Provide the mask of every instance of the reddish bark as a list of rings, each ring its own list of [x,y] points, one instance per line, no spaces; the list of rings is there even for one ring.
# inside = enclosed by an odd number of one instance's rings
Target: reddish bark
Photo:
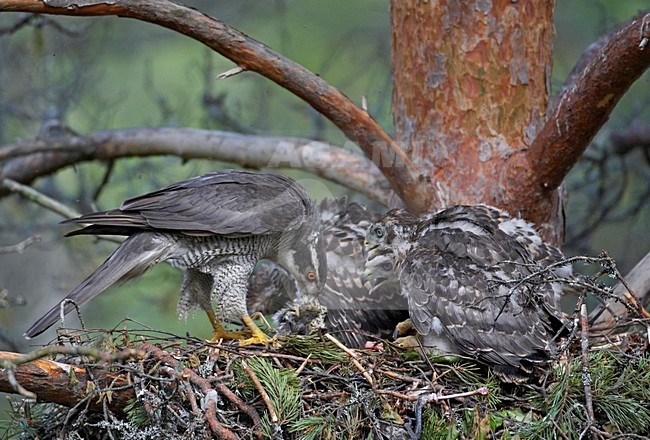
[[[509,190],[509,182],[504,180],[504,166],[509,156],[531,144],[543,123],[548,99],[551,63],[553,30],[552,18],[554,2],[541,1],[513,2],[507,0],[476,2],[392,0],[392,8],[394,96],[393,105],[396,138],[411,159],[427,176],[435,190],[435,208],[463,203],[487,203],[520,211],[522,207],[514,203],[505,206],[504,194]]]
[[[10,361],[16,363],[13,375],[20,386],[37,395],[39,401],[57,403],[65,406],[72,407],[93,392],[87,407],[92,411],[103,411],[104,398],[110,410],[118,414],[123,414],[127,404],[136,396],[132,387],[125,387],[129,383],[126,375],[109,373],[110,362],[130,357],[151,358],[157,362],[157,367],[160,371],[181,381],[187,381],[199,388],[206,397],[215,392],[235,405],[237,409],[247,415],[252,420],[255,437],[260,438],[262,434],[257,429],[261,422],[257,411],[251,406],[247,404],[223,383],[211,381],[198,375],[194,370],[182,367],[181,362],[167,352],[156,346],[146,343],[135,349],[129,349],[112,354],[103,353],[91,348],[52,346],[28,355],[0,351],[0,361]],[[49,360],[39,357],[47,355],[50,350],[54,353],[61,351],[74,353],[80,351],[91,353],[107,362],[107,366],[93,368],[91,372],[85,367]],[[234,440],[240,438],[216,419],[216,407],[213,398],[208,401],[204,416],[215,437]],[[0,392],[16,393],[4,369],[0,368]]]
[[[126,384],[126,376],[114,374],[102,368],[93,369],[91,379],[86,368],[45,359],[37,359],[15,367],[14,375],[18,383],[27,390],[36,394],[39,401],[57,403],[71,408],[88,395],[89,391],[95,392],[108,387],[119,387]],[[119,390],[111,391],[108,406],[111,411],[122,414],[127,403],[136,396],[132,388]],[[0,392],[14,393],[15,391],[7,379],[6,371],[0,367]],[[98,398],[100,396],[95,396],[89,400],[89,409],[102,412],[103,404]],[[0,360],[8,360],[20,358],[19,354],[7,352],[0,352]],[[89,387],[91,380],[95,386]]]
[[[577,161],[594,135],[603,125],[617,101],[650,64],[650,48],[646,39],[650,32],[650,14],[641,16],[587,51],[580,63],[588,67],[571,76],[569,85],[548,120],[545,116],[549,98],[553,29],[552,16],[555,3],[543,1],[517,2],[502,0],[491,2],[473,2],[393,0],[392,9],[395,137],[415,165],[423,172],[435,191],[430,209],[462,203],[488,203],[522,215],[537,225],[547,240],[559,245],[563,237],[563,208],[559,188],[565,176]]]
[[[593,137],[607,120],[612,110],[631,85],[650,65],[650,13],[646,13],[633,20],[614,34],[594,54],[591,60],[576,78],[570,77],[571,83],[559,99],[548,120],[530,147],[510,157],[507,163],[507,197],[506,206],[519,206],[524,215],[542,225],[549,225],[553,219],[548,214],[556,205],[556,191],[569,171],[579,159]]]
[[[255,70],[305,100],[334,123],[372,158],[410,209],[416,213],[456,203],[489,203],[522,215],[538,225],[547,239],[557,244],[561,241],[563,229],[562,205],[557,188],[623,93],[650,63],[647,39],[649,16],[644,16],[624,27],[602,47],[584,73],[567,92],[548,121],[544,117],[548,101],[551,50],[553,1],[512,2],[508,0],[467,2],[394,0],[392,6],[395,131],[402,151],[367,113],[315,75],[240,32],[195,10],[163,0],[70,1],[8,0],[0,4],[0,11],[19,11],[68,15],[117,15],[156,23],[192,37],[232,60],[245,70]]]

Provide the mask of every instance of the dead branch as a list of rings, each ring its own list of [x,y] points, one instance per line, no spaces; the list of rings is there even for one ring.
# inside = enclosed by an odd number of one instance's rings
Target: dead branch
[[[94,132],[84,136],[55,137],[21,142],[0,147],[0,161],[5,161],[0,167],[0,179],[11,179],[23,183],[30,183],[38,177],[49,174],[63,167],[85,160],[106,160],[134,156],[174,155],[185,159],[210,159],[236,163],[253,168],[276,167],[296,168],[305,170],[359,192],[387,206],[392,191],[388,183],[378,169],[365,157],[326,143],[301,138],[285,137],[265,137],[218,131],[176,128],[139,128],[133,129]],[[0,188],[0,198],[8,193],[7,189]]]
[[[324,336],[345,352],[350,358],[353,365],[357,368],[372,387],[376,386],[375,385],[375,381],[366,368],[364,368],[358,360],[357,354],[352,350],[347,347],[327,332]]]
[[[4,254],[13,253],[21,253],[29,246],[40,241],[41,237],[38,235],[32,235],[14,245],[4,246],[0,246],[0,255]]]
[[[613,294],[617,297],[623,299],[631,295],[625,285],[627,284],[632,292],[636,293],[636,298],[639,302],[639,306],[647,308],[650,306],[650,275],[650,252],[624,277],[627,283],[620,282],[614,287]],[[600,306],[593,310],[591,316],[598,317],[592,325],[592,330],[602,331],[606,329],[612,329],[616,328],[618,321],[628,316],[628,310],[625,306],[625,302],[609,301],[606,305]]]
[[[587,306],[583,303],[580,308],[581,336],[581,352],[582,374],[582,379],[585,397],[585,402],[587,417],[587,429],[590,430],[595,427],[595,421],[591,386],[592,380],[589,368],[589,359],[588,355],[589,351],[589,344],[588,337],[589,331],[587,311]],[[593,432],[592,433],[592,438],[597,438]]]
[[[429,187],[421,182],[423,178],[404,152],[367,112],[357,106],[339,91],[311,72],[259,42],[220,21],[191,8],[164,0],[116,0],[108,1],[50,0],[46,2],[38,0],[9,0],[0,3],[0,11],[7,11],[76,16],[121,16],[149,22],[177,31],[202,43],[234,62],[241,68],[259,73],[301,98],[330,120],[350,139],[359,145],[366,155],[374,161],[411,210],[417,213],[426,211],[431,204],[433,195]]]
[[[240,438],[218,421],[216,415],[216,405],[215,401],[218,396],[213,395],[217,393],[208,387],[204,387],[207,392],[205,399],[206,400],[204,417],[210,429],[216,438],[227,440],[237,440]],[[161,371],[170,376],[175,378],[180,382],[187,382],[187,376],[168,366],[161,366]],[[195,401],[192,405],[193,411],[196,407],[196,411],[198,414],[198,407]],[[187,390],[191,390],[190,386]]]
[[[330,434],[330,438],[355,432],[366,438],[370,432],[395,433],[381,438],[402,438],[406,419],[416,419],[416,432],[431,420],[445,421],[437,432],[460,426],[454,423],[468,413],[479,413],[469,427],[462,427],[465,434],[479,432],[490,413],[503,414],[503,410],[528,411],[547,433],[567,432],[567,424],[586,433],[590,426],[604,426],[610,420],[599,411],[594,411],[593,425],[580,418],[576,423],[576,414],[583,415],[584,406],[565,405],[566,401],[549,404],[548,393],[560,385],[564,397],[581,402],[585,397],[581,382],[571,386],[568,376],[581,374],[581,363],[565,362],[580,353],[577,344],[565,344],[561,350],[562,358],[542,385],[520,390],[509,389],[506,396],[491,380],[489,372],[479,370],[468,361],[449,363],[432,363],[424,359],[405,360],[403,353],[390,350],[380,353],[362,350],[352,351],[354,357],[366,365],[374,365],[375,385],[371,387],[353,368],[349,368],[336,345],[315,337],[293,336],[298,340],[279,348],[247,346],[244,351],[236,345],[215,345],[199,339],[140,328],[126,330],[123,324],[110,331],[79,331],[81,345],[72,347],[48,347],[44,349],[78,356],[65,361],[74,364],[80,363],[93,372],[108,365],[111,358],[118,361],[110,364],[113,371],[123,372],[138,398],[130,402],[127,420],[104,411],[93,413],[84,406],[97,398],[88,392],[71,411],[56,408],[57,414],[30,417],[28,405],[23,419],[37,427],[64,437],[67,431],[83,425],[114,428],[118,432],[139,433],[158,425],[163,438],[169,429],[198,437],[206,433],[216,438],[261,437],[268,431],[271,413],[260,426],[258,412],[267,409],[254,389],[269,389],[272,380],[257,374],[260,384],[255,386],[242,383],[242,372],[235,365],[245,368],[249,360],[264,355],[272,357],[280,369],[294,369],[304,363],[303,351],[307,350],[317,358],[303,372],[300,391],[302,411],[285,420],[278,421],[288,438],[300,438],[311,432]],[[633,372],[644,365],[641,358],[647,356],[643,335],[635,334],[618,337],[614,344],[589,336],[589,356],[593,356],[595,350],[607,350],[601,361],[589,363],[596,368],[603,362],[623,370],[611,378],[599,378],[599,386],[590,389],[594,399],[610,398],[613,386],[620,393],[622,380],[636,381],[634,385],[625,389],[627,398],[638,400],[648,383]],[[616,432],[628,433],[645,432],[649,422],[621,428]],[[98,339],[109,343],[116,353],[95,353]],[[506,432],[531,432],[532,425],[513,424]],[[489,428],[494,437],[502,437],[504,427]],[[489,395],[502,399],[494,408],[485,397]],[[94,355],[102,364],[87,364],[85,357]],[[428,407],[437,417],[425,416],[424,409],[431,402],[439,403]],[[102,403],[109,404],[111,396],[104,387]],[[236,390],[252,402],[250,406],[230,390]],[[137,352],[141,360],[135,363],[127,354]],[[301,424],[305,417],[311,417],[316,423]],[[91,429],[84,438],[95,438]],[[131,345],[136,341],[150,341],[140,345]],[[327,352],[317,352],[314,347],[324,348]],[[287,396],[295,396],[293,388]],[[352,413],[353,419],[344,418]]]
[[[26,185],[21,184],[11,179],[0,180],[0,188],[4,187],[21,195],[21,196],[38,204],[53,212],[58,214],[65,218],[72,218],[80,216],[81,213],[34,189]]]
[[[133,388],[121,388],[128,383],[125,375],[111,373],[106,369],[93,369],[92,377],[86,368],[45,359],[37,356],[32,359],[16,353],[6,352],[0,352],[0,363],[15,363],[15,368],[10,374],[7,368],[0,368],[0,391],[14,394],[15,390],[9,379],[11,373],[17,382],[24,388],[37,395],[39,401],[57,403],[68,407],[72,407],[93,392],[105,390],[111,385],[116,388],[110,391],[111,395],[108,404],[110,410],[118,414],[123,414],[125,406],[135,396]],[[94,411],[103,411],[103,405],[98,393],[97,398],[90,399],[89,408]]]
[[[4,179],[0,181],[0,193],[5,187],[11,191],[19,194],[26,199],[30,200],[43,207],[55,213],[60,215],[64,218],[75,218],[82,214],[64,204],[40,192],[29,186],[22,184],[10,179]],[[115,236],[101,235],[97,238],[120,244],[123,240]],[[5,253],[0,246],[0,254]],[[32,241],[40,241],[39,237]],[[23,243],[19,243],[16,247]]]
[[[229,389],[225,384],[218,382],[212,383],[208,380],[200,376],[194,371],[188,368],[182,368],[180,373],[191,382],[198,386],[207,397],[211,391],[216,391],[227,399],[252,420],[254,428],[260,426],[260,417],[256,410],[251,406],[246,403]],[[140,347],[144,350],[167,365],[179,371],[181,363],[168,353],[153,345],[146,343]]]
[[[271,400],[268,394],[261,383],[259,379],[252,369],[250,368],[245,360],[241,360],[241,364],[243,368],[251,380],[258,391],[267,408],[269,412],[271,422],[274,424],[278,424],[279,419],[277,413]]]
[[[512,200],[523,200],[532,196],[535,200],[528,204],[534,212],[525,213],[527,218],[544,218],[543,211],[549,209],[548,203],[544,203],[560,185],[568,172],[580,158],[591,140],[607,120],[614,107],[633,82],[643,74],[650,64],[650,48],[642,44],[650,35],[650,13],[645,13],[630,22],[612,35],[607,42],[595,51],[591,48],[586,50],[594,52],[592,58],[577,78],[571,77],[568,81],[573,84],[562,94],[546,123],[531,146],[522,154],[513,155],[512,160],[526,164],[522,166],[509,166],[510,174],[508,179],[518,182],[507,196]],[[520,175],[522,169],[530,170],[527,176]]]

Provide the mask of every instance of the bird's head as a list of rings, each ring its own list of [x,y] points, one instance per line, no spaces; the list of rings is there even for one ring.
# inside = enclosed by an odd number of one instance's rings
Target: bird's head
[[[295,334],[308,335],[325,329],[325,321],[327,309],[319,303],[316,297],[310,296],[301,296],[290,302],[276,313],[273,318],[276,325],[276,329],[280,335],[291,334]]]
[[[396,288],[399,284],[396,256],[390,249],[385,252],[380,254],[376,252],[373,253],[373,257],[367,260],[364,272],[362,276],[363,280],[369,282],[371,287],[371,292],[376,292],[382,288]]]
[[[317,297],[323,289],[327,278],[327,262],[319,220],[313,222],[306,222],[299,228],[284,236],[282,248],[278,255],[278,261],[294,278],[302,295]]]
[[[397,267],[409,249],[411,244],[409,238],[417,223],[417,217],[403,210],[397,209],[389,212],[377,222],[372,224],[367,231],[365,240],[366,268],[363,275],[366,280],[370,281],[373,291],[382,286],[398,283]]]
[[[365,250],[368,256],[375,250],[388,247],[395,248],[403,245],[408,242],[408,239],[411,233],[417,225],[417,217],[416,217],[404,210],[399,209],[395,209],[390,211],[379,220],[371,225],[366,233],[365,243]]]

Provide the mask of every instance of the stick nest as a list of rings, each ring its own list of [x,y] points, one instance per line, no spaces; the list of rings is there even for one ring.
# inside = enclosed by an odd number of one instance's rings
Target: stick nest
[[[69,387],[83,385],[83,398],[72,398],[65,406],[26,399],[15,400],[4,438],[183,439],[218,438],[326,439],[549,438],[645,438],[650,432],[650,357],[648,350],[649,320],[634,303],[626,320],[618,322],[619,332],[590,334],[583,306],[575,309],[576,328],[541,378],[534,383],[511,383],[469,359],[457,358],[453,360],[425,357],[417,350],[404,350],[387,341],[378,341],[381,350],[349,350],[331,335],[283,337],[279,348],[255,346],[240,347],[235,343],[210,343],[192,337],[160,332],[128,319],[112,330],[81,330],[61,332],[56,342],[42,350],[38,357],[48,355],[63,364],[79,366],[85,377],[70,373]],[[609,291],[593,278],[592,292],[604,294]]]

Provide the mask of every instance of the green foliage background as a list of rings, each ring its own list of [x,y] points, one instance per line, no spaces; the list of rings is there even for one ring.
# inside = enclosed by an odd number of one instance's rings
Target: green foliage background
[[[321,139],[352,148],[341,133],[301,100],[254,73],[244,73],[221,82],[214,78],[234,65],[189,38],[153,25],[121,18],[90,18],[42,17],[16,32],[0,36],[0,145],[36,137],[47,114],[58,113],[63,123],[78,133],[131,127],[170,126],[233,130],[263,135],[300,136]],[[184,2],[228,23],[315,72],[359,104],[366,95],[370,112],[386,130],[391,130],[390,99],[391,95],[389,3],[385,0],[277,1],[237,0]],[[0,245],[12,244],[33,233],[43,234],[43,241],[20,254],[0,255],[0,286],[27,297],[28,306],[7,311],[0,309],[0,325],[21,350],[28,348],[20,336],[29,323],[67,293],[108,255],[114,246],[88,238],[60,239],[67,229],[56,225],[62,219],[13,195],[0,201]],[[118,161],[107,185],[93,206],[92,194],[104,175],[106,164],[90,162],[37,181],[36,188],[84,211],[116,207],[123,199],[227,164],[162,157]],[[202,315],[183,323],[177,320],[175,311],[180,275],[172,269],[161,265],[139,280],[101,295],[83,310],[87,326],[110,327],[126,315],[160,329],[209,337],[209,325]],[[556,13],[557,32],[553,84],[556,91],[583,50],[601,34],[633,16],[647,4],[644,0],[609,1],[559,0]],[[647,251],[650,232],[650,208],[646,207],[615,222],[606,222],[566,254],[607,249],[626,272]],[[649,82],[647,73],[624,98],[596,143],[605,144],[608,130],[627,126],[636,118],[648,123]],[[569,235],[579,229],[596,198],[592,187],[570,193],[568,209]],[[632,157],[625,172],[634,183],[621,196],[632,204],[636,189],[649,176],[649,166],[639,157]],[[308,186],[316,198],[344,193],[343,188],[319,182],[305,173],[290,172]],[[211,118],[201,99],[206,95],[221,100],[220,119]],[[589,173],[582,164],[571,173],[568,186],[576,189]],[[7,28],[22,16],[0,13],[0,28]]]

